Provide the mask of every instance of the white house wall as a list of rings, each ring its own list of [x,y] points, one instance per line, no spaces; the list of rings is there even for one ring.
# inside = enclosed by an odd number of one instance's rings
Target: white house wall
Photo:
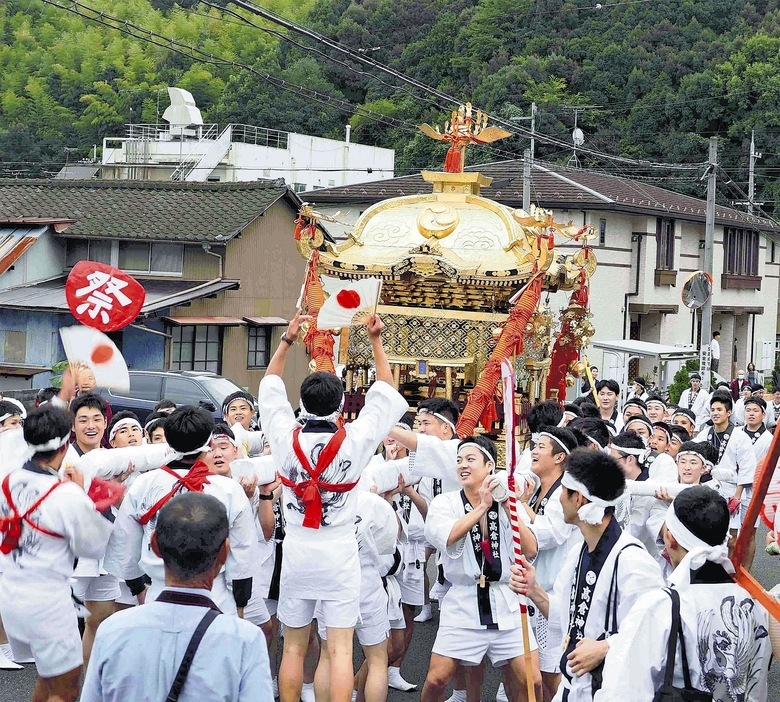
[[[0,290],[4,290],[14,287],[54,277],[62,274],[64,265],[64,245],[55,239],[50,229],[41,235],[22,255],[13,265],[11,269],[0,275]]]

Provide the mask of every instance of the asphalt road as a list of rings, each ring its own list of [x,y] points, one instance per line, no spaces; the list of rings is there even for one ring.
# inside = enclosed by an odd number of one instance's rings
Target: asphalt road
[[[427,623],[417,624],[411,646],[402,667],[402,674],[407,681],[418,684],[418,690],[406,693],[390,689],[387,702],[415,702],[419,700],[420,690],[425,679],[431,650],[438,625],[438,614],[434,605],[434,618]],[[35,677],[35,667],[31,664],[24,666],[24,670],[12,672],[0,671],[0,702],[26,702],[30,699]],[[763,546],[766,530],[762,525],[757,536],[759,546],[752,573],[765,587],[770,588],[780,581],[780,557],[771,557],[765,554]],[[500,679],[499,673],[488,665],[481,699],[485,702],[493,702]],[[768,702],[780,702],[780,664],[773,662],[769,675],[769,689]],[[356,669],[362,661],[362,654],[355,652]]]

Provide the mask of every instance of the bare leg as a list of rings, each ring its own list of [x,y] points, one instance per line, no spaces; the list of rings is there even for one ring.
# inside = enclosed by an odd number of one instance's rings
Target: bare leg
[[[330,702],[330,670],[331,662],[327,644],[327,640],[324,640],[314,678],[315,699],[319,702]]]
[[[354,678],[353,688],[356,694],[356,702],[365,702],[365,691],[366,681],[368,674],[368,667],[367,662],[365,659]]]
[[[756,531],[754,528],[745,553],[744,560],[744,567],[749,571],[752,567],[753,561],[755,556],[756,546]]]
[[[301,691],[303,682],[304,662],[309,644],[309,632],[311,624],[304,627],[294,628],[285,626],[284,644],[281,664],[279,672],[279,684],[280,702],[300,702]]]
[[[482,688],[485,672],[485,665],[484,660],[479,666],[467,666],[458,664],[455,675],[456,683],[460,674],[464,681],[464,688],[456,686],[457,689],[466,689],[466,694],[467,702],[480,702]]]
[[[50,678],[37,678],[33,691],[32,698],[32,702],[46,702],[53,698],[58,698],[64,702],[76,702],[79,695],[79,682],[82,670],[81,666],[61,675]]]
[[[394,657],[390,664],[391,667],[400,668],[411,641],[414,630],[414,606],[405,604],[402,605],[406,629],[397,631],[402,635],[401,646],[397,651],[395,645],[393,650]]]
[[[315,672],[317,668],[320,655],[320,648],[319,639],[317,633],[316,626],[311,626],[305,660],[304,663],[303,682],[307,684],[313,683],[315,678]]]
[[[544,702],[551,702],[557,691],[561,680],[561,674],[541,672],[543,691],[543,698]]]
[[[528,699],[526,678],[527,679],[526,665],[524,656],[517,656],[509,661],[504,668],[504,681],[509,700],[516,700],[519,702],[526,702]],[[542,700],[542,679],[539,664],[538,651],[534,650],[531,654],[531,674],[533,678],[535,696],[537,700]]]
[[[454,674],[457,662],[453,659],[441,656],[432,652],[428,672],[421,696],[421,702],[443,702],[446,688]]]
[[[364,694],[366,702],[386,702],[388,691],[388,662],[387,641],[375,645],[362,647],[366,660],[364,665],[367,669]]]
[[[327,627],[327,646],[330,659],[330,702],[351,702],[353,679],[352,643],[354,628],[335,628]]]
[[[89,616],[86,618],[84,635],[82,640],[82,644],[84,661],[84,670],[86,671],[94,642],[95,635],[100,624],[114,612],[115,601],[86,601],[85,605],[89,612]]]

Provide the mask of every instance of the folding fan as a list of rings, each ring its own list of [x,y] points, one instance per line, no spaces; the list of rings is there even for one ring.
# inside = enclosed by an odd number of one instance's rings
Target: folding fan
[[[344,281],[322,276],[323,288],[329,295],[320,310],[317,317],[317,328],[322,329],[337,329],[356,324],[364,324],[375,311],[378,303],[382,284],[382,280],[377,278],[367,278],[354,281]]]
[[[130,381],[127,365],[120,351],[107,335],[95,329],[85,326],[77,325],[60,328],[60,334],[65,352],[68,360],[72,365],[85,365],[93,371],[97,387],[109,387],[119,390],[130,391]]]

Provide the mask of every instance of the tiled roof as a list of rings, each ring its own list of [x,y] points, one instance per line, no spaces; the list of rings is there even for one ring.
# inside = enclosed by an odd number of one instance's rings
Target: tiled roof
[[[706,215],[706,201],[684,195],[645,182],[589,171],[568,168],[536,160],[532,166],[531,201],[548,208],[612,210],[637,214],[666,215],[673,218],[704,222]],[[415,175],[306,192],[301,194],[302,199],[317,205],[359,203],[372,203],[399,196],[431,193],[431,186],[419,174]],[[466,171],[477,171],[494,179],[491,186],[482,189],[481,195],[511,207],[521,207],[523,197],[523,160],[519,159],[467,167]],[[726,207],[716,206],[716,223],[723,225],[751,226],[766,231],[780,233],[780,228],[769,220]]]
[[[98,237],[163,241],[222,242],[231,239],[282,197],[287,197],[297,210],[300,200],[280,181],[259,181],[236,183],[194,183],[96,180],[82,181],[58,180],[0,180],[0,220],[19,218],[56,218],[77,220],[63,234],[72,237]]]

